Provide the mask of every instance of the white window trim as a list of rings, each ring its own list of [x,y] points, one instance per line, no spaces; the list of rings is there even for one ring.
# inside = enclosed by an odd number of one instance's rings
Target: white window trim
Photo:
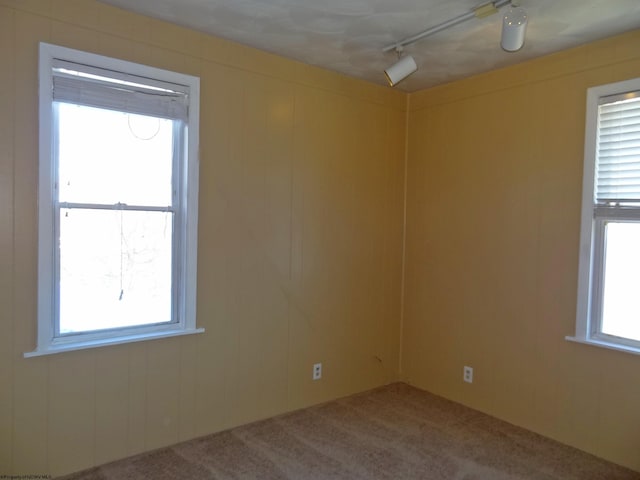
[[[204,329],[196,327],[197,249],[199,145],[199,79],[196,77],[49,44],[41,43],[39,66],[39,119],[40,123],[39,142],[38,260],[38,324],[37,345],[34,351],[24,353],[25,358],[68,351],[204,332]],[[184,194],[181,204],[185,227],[180,238],[182,258],[178,259],[178,268],[183,269],[181,289],[177,295],[182,297],[176,323],[111,330],[64,337],[54,337],[55,274],[54,263],[55,256],[54,193],[53,182],[56,177],[52,157],[55,146],[52,125],[53,96],[52,92],[53,78],[52,70],[54,59],[68,61],[186,86],[189,90],[189,117],[185,147],[185,170],[180,175]]]
[[[576,335],[564,337],[569,341],[640,355],[640,342],[610,336],[597,332],[598,322],[592,306],[599,305],[601,300],[595,299],[595,295],[600,295],[601,289],[596,284],[602,277],[593,274],[594,270],[602,271],[602,267],[604,248],[596,244],[605,236],[601,233],[596,235],[596,230],[605,228],[603,219],[594,219],[594,197],[595,179],[596,145],[598,122],[598,108],[600,98],[627,92],[640,90],[640,78],[589,88],[587,92],[582,203],[576,318]],[[628,220],[639,220],[637,215]]]

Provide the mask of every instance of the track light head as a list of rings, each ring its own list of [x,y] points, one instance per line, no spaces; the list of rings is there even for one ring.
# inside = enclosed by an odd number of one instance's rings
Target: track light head
[[[411,55],[403,56],[395,63],[384,71],[388,82],[390,86],[394,86],[401,81],[413,73],[418,69],[415,61]]]
[[[510,6],[503,18],[501,42],[501,47],[508,52],[515,52],[519,50],[523,47],[525,39],[525,35],[528,19],[526,11],[522,7],[516,6]]]

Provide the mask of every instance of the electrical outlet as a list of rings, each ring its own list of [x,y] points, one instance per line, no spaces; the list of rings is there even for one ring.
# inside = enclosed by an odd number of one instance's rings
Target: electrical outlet
[[[313,365],[313,374],[312,376],[313,380],[317,380],[321,379],[322,375],[322,363],[317,363]]]
[[[464,366],[463,373],[463,378],[464,382],[471,383],[473,383],[473,368],[468,366]]]

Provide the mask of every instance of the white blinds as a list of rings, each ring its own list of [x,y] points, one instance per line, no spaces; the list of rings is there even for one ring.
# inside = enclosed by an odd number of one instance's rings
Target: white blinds
[[[599,108],[599,116],[596,161],[596,174],[595,197],[596,203],[635,203],[640,201],[640,91],[613,98],[603,98]]]
[[[188,117],[188,87],[145,78],[60,60],[53,60],[53,100],[132,113],[186,121]]]

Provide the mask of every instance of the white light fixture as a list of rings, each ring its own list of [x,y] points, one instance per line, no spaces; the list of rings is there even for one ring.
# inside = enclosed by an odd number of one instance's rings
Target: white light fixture
[[[404,46],[413,44],[424,38],[474,18],[482,19],[496,13],[499,9],[508,5],[510,10],[504,15],[502,32],[501,45],[504,50],[510,52],[518,51],[523,46],[527,20],[526,11],[519,6],[519,0],[494,0],[442,23],[429,28],[419,33],[389,45],[383,48],[384,53],[394,50],[400,55]],[[410,56],[406,56],[399,59],[397,63],[385,70],[385,74],[390,85],[393,86],[417,70],[416,61]]]
[[[503,20],[501,42],[501,47],[508,52],[514,52],[519,50],[524,46],[526,28],[528,20],[526,11],[521,7],[512,5],[504,15]]]
[[[390,86],[394,86],[401,81],[416,71],[417,71],[417,65],[411,54],[406,56],[402,57],[395,63],[384,71],[388,82]],[[401,49],[397,49],[398,55],[401,55]]]

